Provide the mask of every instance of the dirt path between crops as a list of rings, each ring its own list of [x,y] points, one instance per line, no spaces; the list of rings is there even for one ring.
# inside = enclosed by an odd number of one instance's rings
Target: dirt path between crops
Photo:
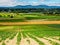
[[[19,45],[28,45],[30,44],[26,41],[27,39],[28,38],[24,38],[22,32],[21,34],[21,41]]]
[[[29,40],[29,44],[32,45],[41,45],[39,43],[32,38],[30,38],[26,33],[27,39],[28,42]]]
[[[31,38],[27,35],[26,34],[26,38],[24,38],[22,32],[21,35],[21,40],[20,45],[39,45],[38,42]]]
[[[17,45],[16,42],[17,44],[17,40],[18,32],[15,37],[11,40],[9,40],[9,38],[4,41],[6,45]],[[10,42],[7,42],[8,41]]]
[[[60,24],[60,21],[29,21],[27,22],[0,22],[0,25],[23,25],[34,24]]]
[[[27,34],[31,35],[37,39],[42,42],[46,45],[52,45],[49,41],[43,38],[40,38],[36,36],[29,33]]]
[[[59,44],[60,44],[60,41],[55,39],[44,37],[45,38],[49,40],[53,41]]]
[[[3,42],[0,42],[0,45],[2,45]]]

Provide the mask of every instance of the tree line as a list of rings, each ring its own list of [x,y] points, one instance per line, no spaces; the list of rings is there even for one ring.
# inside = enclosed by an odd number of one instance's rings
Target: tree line
[[[25,9],[21,8],[20,9],[16,8],[17,9],[13,8],[0,8],[0,12],[7,12],[20,13],[36,13],[34,12],[38,13],[51,14],[60,14],[60,8],[53,8],[49,9],[45,8],[29,8]]]

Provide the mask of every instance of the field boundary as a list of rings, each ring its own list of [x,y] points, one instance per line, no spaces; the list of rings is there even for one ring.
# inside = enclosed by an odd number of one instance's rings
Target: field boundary
[[[60,21],[29,21],[27,22],[0,22],[0,25],[24,25],[35,24],[60,24]]]

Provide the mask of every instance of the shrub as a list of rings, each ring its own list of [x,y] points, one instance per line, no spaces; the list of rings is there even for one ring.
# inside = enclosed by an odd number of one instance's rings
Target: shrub
[[[10,16],[10,18],[13,18],[13,16]]]

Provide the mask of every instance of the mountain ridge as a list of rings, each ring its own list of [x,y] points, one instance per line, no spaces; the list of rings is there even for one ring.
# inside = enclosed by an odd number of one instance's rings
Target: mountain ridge
[[[16,5],[18,6],[8,7],[0,7],[1,8],[60,8],[60,6],[54,6],[42,5],[38,5],[34,6],[30,5]]]

